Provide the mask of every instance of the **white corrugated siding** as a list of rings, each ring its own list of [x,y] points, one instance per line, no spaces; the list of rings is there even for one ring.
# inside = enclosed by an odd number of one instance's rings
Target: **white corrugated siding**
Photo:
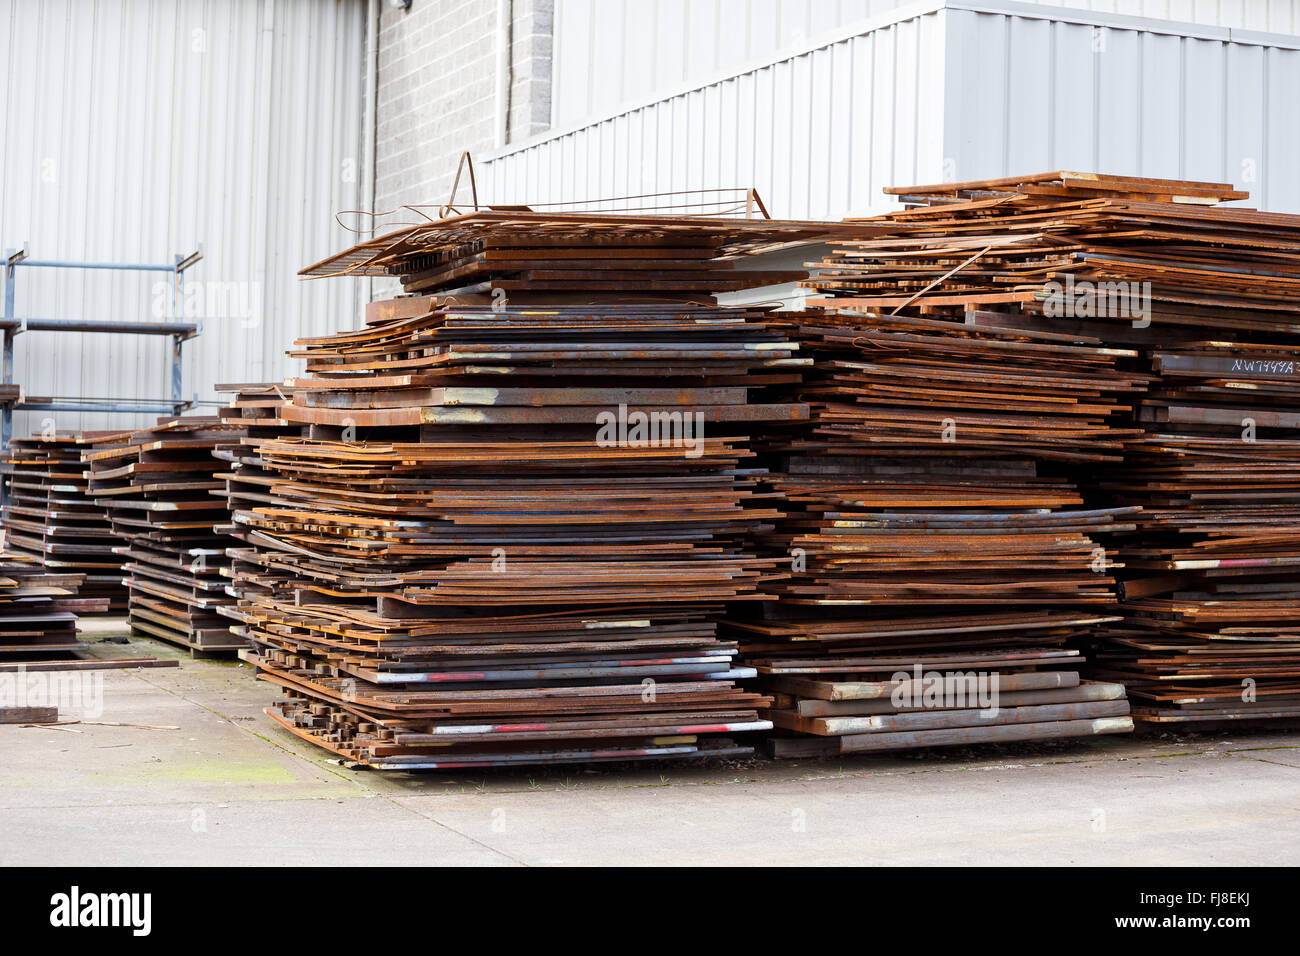
[[[555,72],[552,103],[554,125],[565,126],[593,116],[607,115],[630,102],[647,100],[681,84],[698,84],[755,59],[780,60],[780,52],[820,33],[899,6],[905,0],[556,0],[554,27]]]
[[[297,281],[296,271],[349,241],[333,220],[334,211],[359,208],[365,0],[81,0],[0,0],[0,49],[4,55],[0,152],[4,169],[0,201],[0,242],[6,249],[28,243],[32,258],[165,263],[203,243],[205,259],[186,274],[189,281],[250,284],[228,288],[259,296],[256,316],[247,320],[225,314],[205,316],[202,337],[186,343],[185,394],[211,399],[213,383],[281,378],[291,367],[282,354],[296,336],[356,326],[354,280]],[[163,397],[169,394],[168,338],[31,332],[17,337],[15,378],[31,395]],[[18,269],[17,315],[76,318],[149,318],[158,274]],[[54,414],[57,426],[96,428],[142,423],[147,416]],[[18,413],[15,435],[37,427],[46,413]]]
[[[1300,33],[1300,0],[1030,0],[1033,5],[1076,9],[1102,14],[1116,14],[1210,26],[1280,33]]]
[[[880,188],[894,182],[938,179],[942,172],[944,11],[932,11],[882,26],[598,121],[502,151],[487,164],[491,202],[562,202],[680,190],[755,186],[774,218],[820,218],[881,207]]]
[[[1261,37],[1250,43],[1239,32],[1209,27],[1182,36],[1135,21],[1108,26],[951,9],[948,46],[947,168],[949,179],[978,179],[1022,171],[1068,168],[1163,178],[1182,178],[1231,182],[1252,193],[1248,204],[1273,211],[1300,212],[1300,49]]]
[[[1238,26],[1200,25],[1031,4],[952,0],[880,14],[863,33],[702,84],[498,151],[488,161],[489,200],[500,203],[570,202],[640,193],[754,185],[775,217],[837,218],[888,209],[881,187],[1069,168],[1155,177],[1226,180],[1252,191],[1251,204],[1276,211],[1300,211],[1300,42],[1293,36],[1246,31]],[[1197,13],[1210,20],[1208,6],[1145,5],[1145,13]],[[1238,6],[1226,2],[1215,7],[1220,20],[1253,23]],[[1291,25],[1287,8],[1273,5],[1275,25]]]
[[[757,59],[778,60],[791,50],[820,35],[899,8],[917,5],[913,0],[556,0],[554,27],[555,49],[553,125],[561,127],[623,111],[627,106],[656,99],[683,85],[704,85],[725,72],[740,72]],[[1281,33],[1300,33],[1300,0],[1034,0],[1025,6],[1052,7],[1192,23],[1200,25]]]

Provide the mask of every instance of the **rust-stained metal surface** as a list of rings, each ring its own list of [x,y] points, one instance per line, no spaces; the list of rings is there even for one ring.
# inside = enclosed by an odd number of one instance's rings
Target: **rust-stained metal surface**
[[[39,662],[74,660],[86,646],[77,633],[76,624],[78,614],[102,612],[107,609],[108,597],[80,597],[78,593],[84,582],[84,574],[49,570],[42,566],[39,556],[0,548],[0,668]]]
[[[317,275],[370,269],[398,275],[414,294],[370,306],[363,329],[295,343],[306,372],[285,382],[263,428],[220,454],[229,461],[231,588],[259,677],[282,688],[282,700],[267,713],[298,735],[372,768],[407,769],[740,755],[752,749],[730,735],[771,728],[757,712],[771,699],[738,683],[755,672],[739,664],[737,642],[717,634],[726,604],[772,602],[767,586],[786,575],[782,561],[755,554],[748,540],[772,529],[779,513],[748,440],[760,424],[807,420],[806,404],[774,393],[797,384],[808,362],[767,310],[718,308],[711,297],[740,273],[727,258],[751,242],[792,241],[818,233],[820,225],[513,213],[474,214],[376,240],[306,271]],[[244,388],[233,403],[255,407],[259,395]],[[747,285],[791,278],[747,275]]]
[[[88,482],[81,459],[81,449],[101,432],[41,435],[12,441],[0,470],[5,484],[6,500],[3,516],[6,546],[16,553],[32,556],[52,572],[83,576],[78,592],[84,598],[103,598],[107,611],[120,612],[126,608],[127,593],[123,584],[122,559],[113,549],[122,542],[112,529],[106,509],[88,494]]]
[[[995,335],[1039,348],[1060,342],[1110,355],[1136,390],[1106,411],[1109,435],[1088,432],[1079,408],[1049,413],[1023,437],[1013,430],[1031,422],[1016,414],[1004,434],[1043,462],[1050,441],[1084,435],[1101,455],[1096,466],[1079,457],[1060,474],[1075,479],[1088,509],[1138,509],[1113,529],[1097,529],[1117,562],[1121,620],[1109,621],[1083,642],[1092,676],[1126,683],[1136,719],[1157,723],[1300,716],[1300,438],[1295,372],[1300,346],[1300,217],[1218,205],[1247,195],[1226,185],[1057,172],[1030,177],[893,189],[910,208],[866,222],[873,234],[838,245],[814,284],[836,308],[860,313],[863,325],[924,321],[955,336]],[[965,380],[963,393],[936,399],[923,421],[947,414],[961,420],[978,387]],[[1008,415],[1033,393],[1026,391],[984,414]],[[889,429],[869,426],[874,441],[889,441]],[[888,389],[867,397],[871,406],[888,400]]]
[[[98,434],[81,453],[89,482],[88,494],[109,513],[129,594],[129,619],[133,630],[203,653],[230,652],[243,646],[229,631],[229,620],[221,610],[234,599],[225,591],[224,552],[230,540],[216,529],[227,521],[226,502],[212,494],[224,487],[215,474],[220,466],[212,457],[217,444],[238,436],[237,429],[214,417],[193,416],[170,419],[145,430]]]
[[[474,211],[433,220],[431,208],[408,207],[410,224],[359,243],[300,271],[302,276],[392,275],[400,278],[407,292],[454,291],[486,280],[501,289],[539,293],[566,292],[602,295],[622,294],[632,302],[667,293],[730,291],[788,281],[803,276],[733,269],[736,257],[786,246],[814,243],[862,231],[841,223],[643,213],[534,211],[526,208]]]
[[[776,695],[774,755],[794,756],[1125,732],[1133,728],[1120,684],[1101,690],[1079,684],[1080,651],[1069,645],[1102,624],[1118,621],[1113,560],[1101,536],[1132,529],[1139,507],[1088,507],[1069,469],[1096,469],[1121,459],[1124,439],[1140,433],[1121,424],[1147,377],[1120,370],[1119,361],[1137,354],[1069,336],[1041,337],[914,316],[827,312],[794,316],[791,331],[814,359],[814,368],[796,394],[812,408],[809,425],[769,436],[762,449],[780,457],[781,467],[765,480],[786,505],[774,531],[758,538],[768,553],[784,555],[792,574],[770,585],[779,604],[729,615],[723,629],[739,638],[743,657],[759,671],[758,686]],[[893,701],[894,693],[914,689],[919,701],[927,682],[967,673],[976,681],[956,699],[941,693],[914,707]],[[847,702],[830,723],[809,710],[816,700]],[[1001,699],[1002,690],[1019,689],[1020,698]],[[825,738],[811,744],[792,734]]]

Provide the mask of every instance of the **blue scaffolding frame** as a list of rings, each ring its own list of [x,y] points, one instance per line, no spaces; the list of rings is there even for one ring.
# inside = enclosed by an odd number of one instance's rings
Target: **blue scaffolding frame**
[[[92,262],[30,259],[27,248],[6,251],[4,273],[4,311],[0,326],[3,342],[2,385],[13,385],[13,352],[15,337],[25,331],[73,332],[96,332],[169,336],[172,340],[170,359],[170,397],[163,399],[121,399],[102,397],[58,397],[28,400],[22,397],[0,398],[0,448],[8,449],[12,438],[13,412],[17,410],[151,414],[156,413],[180,414],[197,403],[197,392],[189,399],[182,398],[183,376],[183,343],[202,333],[202,322],[184,320],[184,276],[187,269],[203,258],[202,245],[188,255],[176,255],[170,264]],[[28,318],[15,316],[15,289],[18,268],[41,268],[165,272],[173,275],[172,319],[168,321],[140,321],[105,319]]]

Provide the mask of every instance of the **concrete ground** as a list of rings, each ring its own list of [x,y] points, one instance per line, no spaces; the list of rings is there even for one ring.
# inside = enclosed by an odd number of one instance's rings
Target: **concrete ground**
[[[0,865],[372,864],[481,865],[648,864],[1161,864],[1300,864],[1300,731],[1276,731],[1119,737],[887,756],[696,766],[683,763],[415,775],[351,770],[275,725],[262,711],[276,693],[239,662],[196,661],[160,644],[136,638],[128,645],[94,645],[96,656],[174,656],[181,667],[101,672],[102,711],[63,728],[0,726]]]

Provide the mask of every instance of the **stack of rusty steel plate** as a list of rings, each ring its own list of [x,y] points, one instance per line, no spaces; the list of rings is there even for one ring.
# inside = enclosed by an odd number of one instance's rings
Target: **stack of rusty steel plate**
[[[753,748],[729,735],[772,727],[756,711],[771,700],[736,683],[754,672],[736,665],[737,643],[717,636],[717,620],[728,602],[771,602],[764,586],[785,573],[776,559],[755,556],[743,539],[771,528],[779,513],[759,481],[747,435],[760,423],[805,419],[806,405],[769,399],[768,390],[795,384],[805,362],[763,309],[719,309],[712,294],[806,276],[739,269],[733,257],[755,246],[806,239],[837,226],[650,216],[542,214],[516,210],[460,216],[366,242],[305,271],[309,275],[395,275],[415,294],[372,304],[359,331],[302,340],[292,355],[307,361],[276,417],[301,427],[299,436],[245,439],[245,468],[229,482],[236,537],[234,583],[261,678],[282,686],[285,697],[268,713],[290,730],[348,759],[385,770],[744,755]]]
[[[87,651],[89,646],[79,633],[78,620],[83,615],[105,613],[110,601],[104,595],[88,596],[81,592],[84,575],[53,571],[42,565],[38,556],[0,549],[0,672],[39,672],[176,666],[177,660],[142,656],[137,654],[109,656]],[[50,696],[51,686],[47,683],[18,693],[25,703],[58,703]],[[10,688],[25,687],[21,683]]]
[[[863,238],[835,243],[834,254],[822,262],[815,288],[835,293],[835,309],[934,315],[996,324],[1000,320],[1029,332],[1080,333],[1101,337],[1106,342],[1168,344],[1169,336],[1155,337],[1152,327],[1180,336],[1193,326],[1294,334],[1295,322],[1288,313],[1300,283],[1286,271],[1300,237],[1300,217],[1216,205],[1249,196],[1227,184],[1124,178],[1054,171],[1037,176],[887,189],[910,208],[859,222]],[[1026,321],[1026,315],[1056,320],[1051,322]],[[978,321],[970,312],[988,310]]]
[[[239,559],[260,565],[240,608],[259,651],[260,675],[291,693],[272,716],[315,741],[371,766],[400,769],[739,754],[749,750],[713,734],[767,728],[754,709],[767,699],[736,687],[735,643],[717,639],[713,620],[728,600],[756,600],[773,564],[742,550],[739,538],[776,518],[776,510],[755,505],[744,439],[707,433],[755,420],[803,415],[803,405],[749,403],[748,392],[784,370],[796,351],[754,311],[693,307],[555,307],[524,310],[450,306],[422,317],[375,323],[364,331],[304,341],[309,375],[290,382],[294,397],[278,414],[305,427],[300,439],[246,439],[269,479],[266,505],[233,493],[235,533],[248,544]],[[669,431],[656,438],[647,431],[656,420]],[[327,427],[352,441],[324,438]]]
[[[129,592],[129,620],[135,631],[189,648],[194,654],[225,653],[245,646],[229,632],[229,621],[218,609],[233,600],[225,592],[224,553],[231,540],[216,529],[229,523],[226,502],[211,493],[223,487],[212,452],[219,443],[230,441],[239,429],[217,418],[196,416],[171,419],[143,430],[103,434],[82,454],[89,474],[89,495],[108,509],[115,533],[127,542],[119,548]]]
[[[283,384],[268,383],[217,385],[216,392],[230,396],[228,404],[219,410],[219,416],[225,422],[238,428],[229,441],[220,442],[213,450],[214,457],[228,463],[228,470],[217,473],[224,486],[210,492],[224,500],[228,513],[275,502],[268,489],[275,479],[265,468],[251,440],[299,436],[299,426],[280,417],[280,410],[291,398],[293,391]],[[224,592],[234,600],[217,608],[218,612],[232,619],[231,632],[244,645],[239,649],[242,657],[251,647],[243,611],[245,600],[256,589],[269,596],[270,588],[259,584],[259,578],[268,572],[249,558],[234,539],[238,529],[227,520],[214,530],[231,538],[221,570],[227,581]]]
[[[917,317],[826,311],[794,320],[795,333],[816,361],[817,375],[798,392],[814,410],[811,434],[790,444],[792,450],[821,453],[826,458],[889,460],[983,458],[1090,463],[1121,460],[1125,439],[1141,431],[1120,426],[1116,419],[1130,408],[1127,397],[1143,388],[1148,376],[1118,369],[1118,363],[1138,356],[1133,349],[1108,348],[1088,337],[1031,333],[1012,329],[973,326]]]
[[[1300,398],[1294,390],[1300,341],[1293,345],[1209,342],[1150,352],[1158,379],[1138,411],[1148,434],[1131,443],[1124,466],[1104,472],[1097,489],[1114,501],[1141,503],[1140,537],[1120,550],[1130,575],[1124,586],[1127,628],[1112,628],[1093,652],[1099,674],[1126,681],[1137,704],[1135,715],[1157,723],[1300,717],[1300,438]]]
[[[864,239],[837,240],[819,275],[803,284],[837,296],[809,300],[828,311],[791,318],[791,332],[815,358],[815,369],[798,393],[813,410],[809,427],[762,443],[784,459],[769,485],[789,502],[787,517],[763,541],[789,561],[791,577],[772,586],[782,600],[745,620],[733,613],[727,626],[761,676],[759,686],[778,695],[771,719],[793,735],[776,738],[775,753],[792,755],[1090,735],[1132,730],[1122,687],[1080,680],[1081,640],[1101,626],[1119,623],[1114,558],[1104,547],[1110,535],[1135,530],[1138,505],[1086,502],[1079,480],[1122,461],[1127,442],[1143,435],[1130,410],[1150,379],[1135,348],[1113,345],[1087,330],[1015,322],[997,291],[969,277],[994,240],[948,235],[949,205],[936,202],[929,212],[945,221],[918,240],[909,231],[913,211],[862,223]],[[905,694],[927,675],[971,672],[1013,694],[997,711],[938,701],[914,709]],[[952,303],[943,279],[951,271],[989,297],[986,322],[966,321],[966,302]]]
[[[288,421],[339,428],[440,426],[439,435],[473,434],[478,426],[567,427],[575,434],[595,438],[605,411],[613,416],[612,442],[668,429],[688,453],[699,422],[711,430],[721,425],[734,429],[752,421],[806,418],[807,408],[797,403],[763,404],[746,401],[749,390],[797,380],[800,361],[782,334],[762,322],[762,312],[689,306],[563,306],[537,307],[452,306],[419,316],[377,324],[352,333],[299,341],[307,348],[289,354],[308,359],[310,376],[289,380],[295,398],[279,412]]]
[[[1122,435],[1123,461],[1065,471],[1083,487],[1089,506],[1138,507],[1136,533],[1118,537],[1124,622],[1108,624],[1089,648],[1094,676],[1126,682],[1139,721],[1182,722],[1300,716],[1300,641],[1294,598],[1300,592],[1299,443],[1295,438],[1300,412],[1293,390],[1300,335],[1300,217],[1219,205],[1248,196],[1226,184],[1153,180],[1058,172],[1029,177],[892,189],[911,208],[863,222],[863,239],[839,244],[817,283],[840,309],[905,315],[1024,336],[1026,341],[1068,340],[1137,351],[1136,359],[1121,357],[1121,367],[1150,380],[1126,425],[1140,431]]]
[[[49,571],[82,576],[79,592],[85,598],[102,598],[106,610],[121,611],[126,607],[127,592],[123,584],[122,561],[113,551],[122,540],[113,532],[106,510],[87,494],[87,480],[81,460],[82,447],[101,433],[59,433],[13,440],[1,469],[7,497],[3,517],[6,546],[13,552],[35,556]]]
[[[83,574],[52,571],[42,566],[39,557],[24,553],[0,550],[0,665],[4,666],[71,658],[87,646],[77,633],[77,617],[83,613],[100,613],[108,609],[107,597],[84,597],[77,594],[84,581]]]
[[[546,212],[516,207],[469,212],[432,222],[402,227],[361,243],[303,270],[304,276],[385,275],[399,278],[406,293],[453,295],[462,303],[507,299],[535,303],[685,301],[712,305],[717,294],[795,281],[807,275],[803,270],[756,270],[745,267],[744,255],[779,246],[825,240],[828,236],[853,234],[854,228],[835,223],[655,214]],[[416,207],[409,207],[411,215],[426,215]]]
[[[1062,468],[1120,461],[1125,438],[1139,433],[1118,424],[1146,377],[1118,371],[1117,360],[1136,354],[1062,336],[1049,338],[920,318],[826,311],[792,318],[791,332],[815,358],[815,369],[799,392],[813,410],[809,426],[763,444],[782,457],[782,469],[766,480],[788,505],[776,531],[760,536],[770,553],[784,555],[792,575],[771,585],[780,605],[728,617],[727,630],[741,641],[742,657],[760,673],[759,687],[777,696],[769,716],[786,734],[772,740],[776,756],[796,756],[1120,733],[1132,730],[1122,686],[1080,681],[1081,652],[1069,644],[1103,623],[1116,621],[1113,567],[1097,535],[1131,528],[1136,507],[1089,508]]]

